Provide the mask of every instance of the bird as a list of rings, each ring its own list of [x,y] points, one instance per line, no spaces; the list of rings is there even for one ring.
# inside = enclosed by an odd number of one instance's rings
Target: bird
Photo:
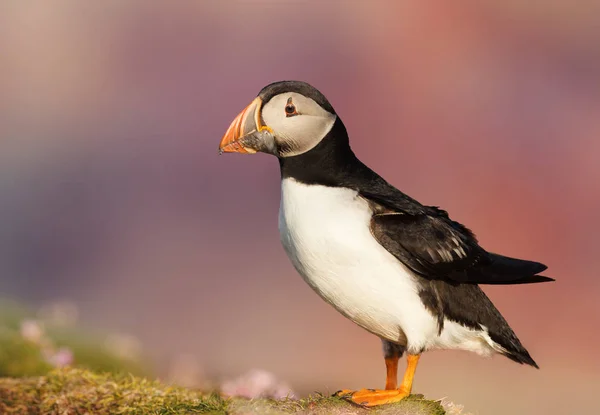
[[[482,290],[479,285],[528,284],[555,280],[539,274],[548,268],[540,262],[518,259],[490,252],[481,247],[474,233],[439,207],[424,205],[397,189],[360,160],[351,148],[348,133],[341,119],[325,96],[310,84],[300,81],[279,81],[265,86],[254,100],[233,120],[219,144],[219,153],[265,153],[278,157],[281,176],[281,193],[278,228],[282,245],[293,266],[304,280],[320,297],[348,319],[381,339],[386,370],[385,389],[340,390],[336,394],[353,403],[367,407],[395,403],[410,395],[419,358],[423,352],[439,349],[467,350],[487,357],[500,354],[518,363],[539,368],[507,322]],[[402,380],[398,386],[398,361],[406,352],[407,366]]]

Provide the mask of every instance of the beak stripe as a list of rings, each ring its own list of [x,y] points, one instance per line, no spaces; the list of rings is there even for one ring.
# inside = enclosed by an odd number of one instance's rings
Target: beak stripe
[[[233,120],[222,139],[219,148],[220,152],[254,153],[257,151],[251,148],[246,148],[239,140],[246,135],[256,131],[260,131],[265,128],[260,121],[260,110],[262,106],[262,99],[257,98],[251,103]],[[253,112],[255,126],[247,125],[250,117]],[[245,129],[251,130],[253,131],[245,131]]]
[[[260,131],[263,126],[261,120],[261,111],[263,102],[259,99],[257,104],[257,108],[254,114],[255,119],[254,120],[258,131]]]
[[[226,137],[230,136],[231,130],[234,128],[235,122],[232,122],[229,126],[224,136],[225,137]]]
[[[243,128],[249,115],[249,107],[248,107],[242,112],[242,116],[240,118],[240,122],[238,127],[239,131],[238,134],[240,137],[243,133]]]
[[[241,137],[242,133],[241,128],[241,119],[242,119],[245,112],[244,110],[237,118],[236,116],[234,129],[235,133],[235,137]]]

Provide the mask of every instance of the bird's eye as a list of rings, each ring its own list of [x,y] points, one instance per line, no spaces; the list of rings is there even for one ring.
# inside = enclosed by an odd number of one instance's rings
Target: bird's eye
[[[284,109],[285,111],[286,117],[291,117],[297,115],[298,115],[295,105],[292,103],[292,99],[290,98],[289,98],[286,105]]]

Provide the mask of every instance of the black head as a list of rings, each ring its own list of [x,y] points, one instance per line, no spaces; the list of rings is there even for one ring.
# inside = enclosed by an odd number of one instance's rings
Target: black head
[[[333,114],[336,114],[334,109],[324,95],[318,90],[306,82],[300,81],[295,81],[283,81],[275,82],[266,86],[259,92],[258,96],[262,99],[263,103],[267,103],[272,98],[277,95],[288,92],[291,92],[299,94],[311,99],[321,106],[325,110]]]
[[[342,124],[335,111],[325,96],[319,91],[307,83],[298,81],[281,81],[269,85],[263,88],[258,95],[238,116],[231,124],[220,144],[220,152],[254,153],[259,151],[275,155],[280,158],[291,157],[306,153],[317,146],[323,139],[329,135],[335,125]]]

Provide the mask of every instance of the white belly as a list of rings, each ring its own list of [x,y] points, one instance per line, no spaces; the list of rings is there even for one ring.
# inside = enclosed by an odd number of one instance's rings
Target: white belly
[[[451,321],[446,321],[442,335],[438,336],[437,322],[431,313],[425,309],[418,294],[418,287],[414,275],[374,239],[369,228],[371,213],[367,203],[354,190],[313,185],[306,185],[287,178],[282,181],[282,193],[279,217],[279,226],[281,241],[292,263],[303,278],[322,298],[355,323],[382,338],[405,345],[412,354],[430,348],[459,348],[489,354],[491,347],[479,331],[473,331]]]

